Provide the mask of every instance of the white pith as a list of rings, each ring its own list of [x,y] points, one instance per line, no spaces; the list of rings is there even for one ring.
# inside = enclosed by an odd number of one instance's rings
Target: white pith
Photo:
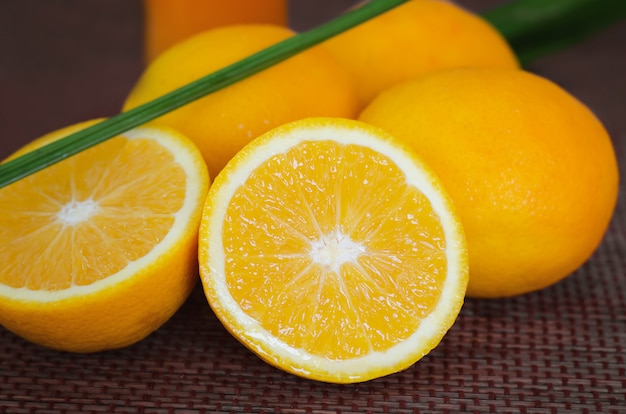
[[[327,235],[323,235],[318,239],[311,242],[311,246],[310,255],[313,262],[330,271],[340,274],[340,268],[343,263],[356,263],[359,256],[366,252],[366,248],[362,244],[352,241],[348,235],[342,234],[339,230]]]
[[[372,371],[373,367],[392,367],[403,363],[411,355],[428,353],[434,338],[441,338],[444,333],[438,321],[456,314],[461,298],[458,293],[461,282],[459,275],[463,275],[466,265],[462,260],[463,255],[448,254],[447,275],[441,298],[431,314],[422,321],[418,330],[406,340],[383,352],[372,352],[366,356],[340,361],[327,359],[290,346],[267,331],[255,320],[243,311],[229,292],[225,278],[225,257],[222,244],[223,221],[230,199],[251,173],[273,155],[283,153],[303,141],[324,141],[328,140],[367,147],[388,157],[406,174],[407,184],[417,188],[428,197],[434,210],[440,217],[446,240],[447,253],[459,251],[462,247],[462,233],[455,220],[448,212],[451,207],[449,203],[431,183],[432,177],[425,173],[415,164],[415,160],[397,147],[359,128],[345,128],[338,133],[337,127],[318,126],[314,128],[309,125],[300,129],[293,129],[285,139],[272,141],[270,145],[257,146],[245,154],[245,162],[239,162],[236,169],[230,169],[230,173],[213,202],[210,220],[204,227],[203,235],[208,237],[208,251],[200,251],[201,261],[209,264],[209,274],[202,274],[204,282],[212,290],[219,303],[212,304],[219,313],[240,328],[237,332],[246,339],[246,344],[269,360],[280,361],[282,366],[290,366],[292,371],[306,376],[310,371],[296,367],[308,366],[319,376],[326,374],[330,380],[339,372],[344,379],[358,378]],[[314,261],[336,271],[344,262],[356,260],[359,254],[365,253],[364,248],[340,233],[333,233],[322,237],[311,244],[311,256]]]
[[[81,201],[73,199],[70,202],[63,206],[57,214],[57,219],[64,225],[72,226],[86,221],[97,212],[99,208],[99,204],[91,198]]]
[[[121,135],[128,139],[151,139],[157,141],[163,148],[167,149],[185,172],[186,178],[185,198],[180,209],[172,215],[175,219],[168,233],[148,254],[132,262],[118,272],[88,285],[74,285],[69,288],[55,291],[35,290],[24,288],[15,288],[0,284],[0,297],[4,297],[19,301],[50,302],[61,300],[71,297],[84,295],[103,290],[120,282],[136,274],[143,268],[154,262],[157,258],[170,250],[188,229],[190,219],[198,204],[198,200],[201,196],[198,184],[197,162],[193,155],[167,133],[155,128],[145,127],[139,127]],[[83,201],[74,201],[62,207],[56,218],[67,225],[73,225],[85,220],[97,211],[97,201],[88,199]]]

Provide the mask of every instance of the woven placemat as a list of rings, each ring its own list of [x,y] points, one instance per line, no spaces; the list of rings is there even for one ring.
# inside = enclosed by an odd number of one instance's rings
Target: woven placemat
[[[482,413],[626,413],[626,207],[622,189],[618,207],[605,240],[590,261],[564,281],[542,291],[506,300],[467,300],[457,322],[438,347],[409,370],[363,384],[337,385],[315,382],[292,376],[265,364],[230,336],[212,314],[199,287],[187,302],[167,324],[146,339],[126,349],[85,355],[56,352],[32,345],[0,327],[0,413],[183,413],[190,412],[313,413],[459,412]],[[626,170],[626,57],[623,52],[626,24],[620,24],[569,50],[535,62],[529,69],[553,79],[588,104],[604,122],[614,141],[622,170]],[[93,100],[94,112],[103,109]]]

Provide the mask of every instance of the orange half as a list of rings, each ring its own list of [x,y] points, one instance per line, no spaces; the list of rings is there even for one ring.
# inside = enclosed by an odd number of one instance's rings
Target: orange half
[[[429,168],[404,146],[381,130],[360,122],[342,119],[314,118],[291,123],[268,132],[243,149],[217,178],[208,195],[200,230],[200,266],[202,283],[209,303],[226,328],[247,347],[271,364],[294,374],[317,380],[342,383],[364,381],[406,369],[434,348],[454,322],[461,308],[467,283],[467,253],[462,230],[449,198]]]
[[[144,338],[168,320],[184,301],[197,281],[197,234],[201,211],[209,184],[207,169],[197,148],[183,136],[170,129],[153,127],[135,129],[53,165],[0,190],[0,324],[24,338],[44,346],[67,351],[89,352],[126,346]],[[47,135],[23,148],[15,157],[90,125],[83,123]]]

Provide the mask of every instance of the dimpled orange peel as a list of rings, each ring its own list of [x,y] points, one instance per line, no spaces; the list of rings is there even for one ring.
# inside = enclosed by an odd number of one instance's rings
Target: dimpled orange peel
[[[396,136],[418,153],[440,178],[455,204],[467,236],[470,261],[470,277],[468,295],[479,297],[507,297],[543,289],[566,277],[587,261],[601,242],[613,214],[618,194],[618,166],[610,137],[598,118],[579,100],[551,81],[523,70],[473,69],[443,70],[399,85],[384,92],[362,112],[360,119],[383,128]]]
[[[311,116],[333,116],[355,118],[359,111],[354,83],[344,68],[325,51],[318,47],[301,52],[287,60],[158,118],[153,123],[172,127],[189,137],[200,149],[207,163],[211,176],[216,176],[230,158],[248,142],[270,129],[284,123]],[[131,109],[270,46],[295,35],[291,30],[280,26],[248,24],[222,27],[203,32],[175,45],[163,53],[149,65],[129,94],[124,105],[125,110]]]
[[[368,104],[378,93],[396,84],[427,73],[447,68],[466,67],[519,68],[516,56],[504,37],[483,18],[450,1],[436,0],[412,0],[329,40],[322,44],[350,74],[357,85],[361,108]]]

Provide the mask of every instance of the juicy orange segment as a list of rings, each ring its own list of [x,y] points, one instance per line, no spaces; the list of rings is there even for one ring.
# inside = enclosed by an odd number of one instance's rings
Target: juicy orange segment
[[[227,328],[247,346],[269,362],[290,372],[311,378],[335,382],[363,381],[407,368],[436,345],[453,322],[460,309],[467,281],[467,268],[464,238],[449,200],[430,171],[412,154],[381,131],[354,121],[334,119],[309,119],[278,128],[255,141],[240,153],[217,179],[208,197],[200,233],[200,258],[202,279],[209,302]]]
[[[50,167],[44,176],[18,182],[2,193],[0,237],[9,241],[10,248],[0,250],[0,262],[17,265],[21,260],[32,264],[20,269],[19,273],[8,272],[0,275],[0,283],[16,288],[25,287],[32,290],[58,291],[76,285],[89,285],[119,271],[151,250],[155,244],[167,234],[173,224],[176,212],[181,208],[185,190],[185,173],[180,165],[173,162],[173,156],[165,151],[155,142],[149,139],[117,137],[105,143],[99,148]],[[134,168],[151,172],[129,183],[128,176],[128,165],[135,154]],[[157,155],[158,161],[148,157],[135,157],[140,153]],[[14,211],[17,205],[25,205],[25,210]],[[159,192],[145,190],[158,185]],[[142,233],[130,230],[144,227]],[[50,272],[42,272],[42,268],[51,267]],[[100,173],[101,167],[105,167],[105,177]],[[113,243],[124,238],[126,243]],[[60,256],[59,251],[69,253]],[[65,181],[58,177],[69,177]]]
[[[21,335],[43,345],[66,350],[87,351],[123,346],[136,341],[162,324],[185,299],[194,283],[196,265],[189,258],[194,249],[200,212],[208,186],[208,174],[200,155],[193,145],[173,131],[157,128],[138,128],[78,154],[0,190],[0,260],[4,266],[0,272],[1,324]],[[45,137],[23,149],[21,154],[87,125],[82,124]],[[174,275],[162,272],[173,266],[179,267]],[[64,309],[75,308],[65,316],[68,320],[62,320]],[[89,345],[90,335],[98,346]],[[133,292],[130,288],[146,290]]]

